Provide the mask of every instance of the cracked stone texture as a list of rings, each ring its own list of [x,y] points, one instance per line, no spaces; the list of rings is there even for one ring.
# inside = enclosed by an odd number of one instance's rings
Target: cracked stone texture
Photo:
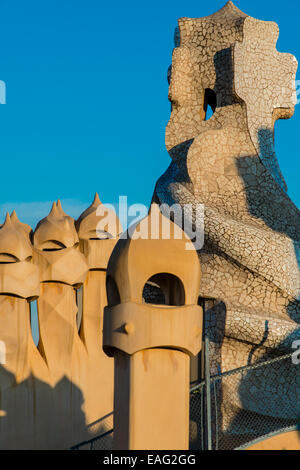
[[[295,102],[295,76],[298,63],[293,56],[277,52],[276,45],[279,32],[277,24],[250,18],[229,2],[219,12],[204,18],[181,18],[175,33],[175,46],[168,74],[170,99],[172,106],[171,116],[166,129],[166,144],[172,163],[156,184],[153,200],[159,203],[205,205],[205,243],[199,254],[202,272],[202,280],[199,296],[211,300],[208,304],[205,323],[210,339],[212,375],[255,363],[292,352],[292,342],[300,337],[299,326],[300,319],[299,296],[300,282],[299,273],[300,213],[287,194],[286,185],[280,171],[274,150],[274,124],[277,119],[288,118],[293,115]],[[299,366],[280,370],[280,379],[297,381],[293,397],[300,417],[299,392]],[[232,417],[237,401],[240,409],[250,410],[244,388],[242,402],[236,398],[243,384],[239,383],[232,391]],[[272,374],[272,387],[266,387],[266,393],[277,394],[276,381]],[[223,427],[228,429],[228,403],[225,404]],[[215,112],[210,119],[206,120],[207,102]],[[258,405],[257,410],[262,419],[267,419]],[[280,415],[285,419],[283,407]],[[251,412],[255,411],[251,400]]]

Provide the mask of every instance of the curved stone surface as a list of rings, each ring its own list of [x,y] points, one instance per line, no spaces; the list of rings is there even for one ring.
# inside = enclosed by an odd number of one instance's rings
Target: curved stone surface
[[[300,212],[287,195],[286,187],[277,162],[274,150],[274,125],[276,120],[293,116],[295,101],[295,77],[297,62],[294,56],[277,52],[278,25],[250,18],[229,2],[219,12],[204,18],[179,18],[169,78],[169,96],[172,106],[171,116],[166,129],[166,144],[172,163],[156,184],[153,199],[156,203],[181,204],[204,205],[205,218],[204,222],[205,242],[199,253],[202,275],[199,297],[206,299],[206,315],[205,328],[210,340],[211,375],[269,359],[277,355],[292,352],[292,344],[300,335],[300,281],[299,268]],[[236,409],[234,402],[240,392],[238,387],[232,390],[232,407],[237,413],[250,408],[250,399],[244,391]],[[278,393],[274,373],[266,385],[265,393]],[[278,373],[277,381],[282,380],[282,373],[288,381],[291,374],[300,374],[292,368]],[[223,427],[231,432],[226,418],[225,408],[219,410],[224,416]],[[213,115],[207,120],[207,106],[212,108]],[[245,423],[245,429],[233,432],[249,432]],[[280,418],[285,419],[283,407]],[[298,403],[295,390],[294,403]],[[265,419],[262,412],[260,419]]]

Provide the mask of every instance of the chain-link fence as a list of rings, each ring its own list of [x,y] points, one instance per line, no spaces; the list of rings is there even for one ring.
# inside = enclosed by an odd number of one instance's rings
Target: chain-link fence
[[[83,442],[80,443],[72,447],[71,450],[112,450],[113,446],[113,429],[110,430],[90,440]]]
[[[210,378],[209,383],[202,382],[191,390],[190,403],[190,449],[212,449],[219,450],[234,449],[245,447],[254,441],[261,440],[273,434],[279,433],[289,429],[296,429],[300,422],[300,366],[292,363],[292,353],[269,361],[235,370]]]
[[[284,356],[254,365],[241,368],[215,376],[210,378],[208,384],[204,381],[193,387],[190,394],[190,449],[197,450],[211,449],[220,450],[236,449],[246,447],[255,441],[262,440],[274,434],[293,429],[299,429],[300,419],[300,366],[292,363],[292,354]],[[73,447],[77,450],[112,450],[113,429],[102,435]]]

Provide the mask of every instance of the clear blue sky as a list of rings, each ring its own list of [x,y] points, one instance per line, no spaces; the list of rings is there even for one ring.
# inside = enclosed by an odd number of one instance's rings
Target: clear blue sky
[[[171,61],[174,28],[179,17],[200,17],[213,13],[225,4],[225,0],[153,0],[149,1],[53,0],[2,0],[0,6],[0,79],[5,81],[7,86],[7,105],[0,105],[1,194],[0,201],[0,222],[3,218],[5,210],[15,208],[23,220],[32,223],[37,219],[46,215],[51,201],[61,197],[69,214],[76,217],[98,191],[103,202],[116,202],[119,195],[128,195],[129,201],[149,204],[156,179],[164,172],[170,161],[164,142],[165,127],[170,116],[170,106],[168,99],[167,69]],[[276,21],[280,25],[279,51],[292,53],[300,60],[300,0],[251,0],[236,0],[236,5],[246,13],[257,18]],[[299,170],[299,142],[300,104],[293,119],[276,123],[276,149],[280,165],[288,185],[291,198],[300,207]]]

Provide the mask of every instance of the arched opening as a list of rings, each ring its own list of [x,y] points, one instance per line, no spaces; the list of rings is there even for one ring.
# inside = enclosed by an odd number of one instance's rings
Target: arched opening
[[[204,105],[205,121],[208,121],[213,115],[215,113],[217,102],[216,94],[214,90],[207,88],[206,90],[205,88],[204,99]]]
[[[147,281],[144,287],[143,292],[143,299],[145,303],[157,304],[158,305],[181,306],[185,304],[185,292],[183,284],[181,280],[176,276],[172,274],[166,273],[161,273],[153,276]]]
[[[107,296],[108,306],[113,306],[117,305],[121,303],[119,291],[116,283],[112,276],[108,275],[106,279],[106,288]]]

